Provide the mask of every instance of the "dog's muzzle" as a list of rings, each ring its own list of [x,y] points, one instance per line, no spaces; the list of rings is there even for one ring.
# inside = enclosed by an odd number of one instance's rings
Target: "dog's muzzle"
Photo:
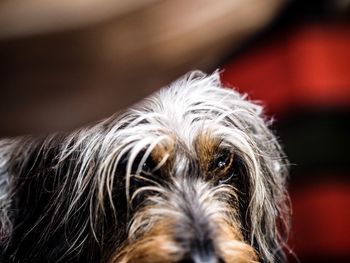
[[[113,263],[161,263],[219,263],[242,262],[254,262],[258,258],[253,248],[244,242],[237,218],[237,212],[233,207],[235,197],[234,188],[227,186],[211,187],[210,184],[195,180],[189,180],[180,182],[175,182],[171,189],[162,189],[161,194],[150,195],[142,208],[136,212],[130,228],[128,241],[112,260]]]

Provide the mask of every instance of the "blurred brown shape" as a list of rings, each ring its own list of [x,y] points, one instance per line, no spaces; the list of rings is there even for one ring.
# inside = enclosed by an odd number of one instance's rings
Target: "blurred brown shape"
[[[211,0],[125,1],[97,0],[83,1],[66,1],[54,2],[46,0],[34,1],[7,0],[0,3],[0,85],[1,89],[0,104],[0,136],[13,135],[31,132],[41,132],[70,129],[107,116],[133,103],[187,71],[194,68],[206,70],[215,68],[221,59],[239,45],[249,36],[266,25],[286,1],[272,0],[229,0],[217,1]]]

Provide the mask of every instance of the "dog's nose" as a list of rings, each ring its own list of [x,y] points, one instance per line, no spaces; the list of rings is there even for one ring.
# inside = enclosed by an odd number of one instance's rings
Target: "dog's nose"
[[[177,263],[225,263],[225,261],[213,254],[207,255],[202,255],[194,254],[186,257]]]
[[[220,259],[219,260],[215,259],[213,260],[215,261],[204,261],[200,259],[199,260],[193,259],[186,259],[182,260],[178,263],[224,263],[224,261]]]

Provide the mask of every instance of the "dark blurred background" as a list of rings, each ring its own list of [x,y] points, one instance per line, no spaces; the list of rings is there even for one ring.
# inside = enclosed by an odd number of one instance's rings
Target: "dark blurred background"
[[[334,1],[294,1],[268,29],[262,32],[231,57],[224,67],[221,79],[228,85],[237,87],[240,91],[248,93],[251,99],[260,101],[266,108],[268,115],[275,119],[274,129],[283,145],[291,164],[291,171],[289,187],[293,208],[292,230],[290,244],[300,262],[350,262],[350,256],[350,52],[350,38],[349,9],[341,11]],[[290,255],[290,262],[297,262],[296,258]]]

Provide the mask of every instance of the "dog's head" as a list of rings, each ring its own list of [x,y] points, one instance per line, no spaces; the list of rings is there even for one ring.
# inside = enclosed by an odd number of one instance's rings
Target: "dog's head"
[[[39,210],[36,220],[31,219],[32,224],[19,240],[30,239],[30,232],[41,236],[41,250],[52,236],[56,236],[56,240],[60,240],[58,231],[64,232],[67,249],[64,254],[84,253],[88,243],[100,248],[100,256],[110,263],[192,262],[211,263],[252,262],[257,261],[274,262],[281,257],[284,237],[288,229],[288,210],[285,183],[287,172],[285,159],[276,139],[267,126],[261,107],[250,102],[235,91],[221,87],[218,73],[208,76],[198,72],[192,72],[120,115],[112,117],[90,128],[81,130],[71,135],[49,137],[38,143],[23,141],[17,143],[11,158],[19,160],[18,156],[26,156],[24,161],[7,170],[9,174],[17,174],[12,181],[12,199],[17,199],[16,194],[28,196],[25,180],[34,180],[38,191],[48,192],[47,205]],[[16,236],[22,236],[17,229]],[[21,253],[16,248],[13,253]]]

